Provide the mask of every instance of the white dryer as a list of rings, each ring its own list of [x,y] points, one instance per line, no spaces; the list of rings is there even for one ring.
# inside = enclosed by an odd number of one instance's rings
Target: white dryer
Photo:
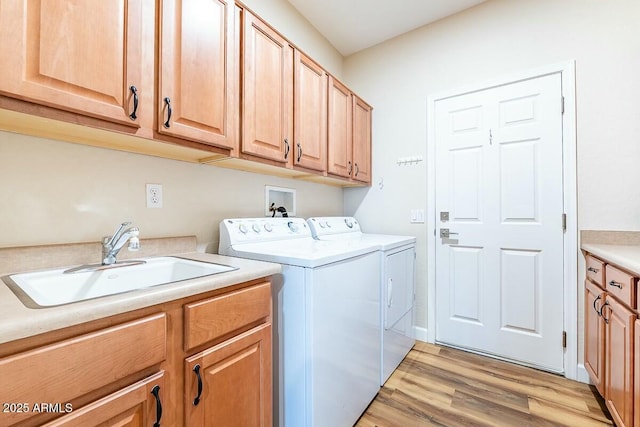
[[[379,282],[380,258],[376,248],[355,241],[325,242],[313,239],[307,223],[302,218],[241,218],[223,220],[220,224],[219,254],[282,263],[282,283],[274,283],[273,363],[274,369],[274,426],[302,426],[330,427],[352,426],[366,409],[379,390],[380,354],[380,305]]]
[[[414,319],[415,279],[415,237],[391,235],[363,233],[357,220],[352,217],[312,217],[307,220],[314,238],[320,241],[348,241],[364,245],[373,245],[379,252],[381,269],[379,274],[381,309],[381,361],[380,384],[385,382],[415,344]]]

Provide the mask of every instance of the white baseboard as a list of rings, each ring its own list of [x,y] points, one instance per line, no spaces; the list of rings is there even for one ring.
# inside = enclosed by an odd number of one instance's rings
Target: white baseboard
[[[591,384],[591,381],[587,371],[582,363],[577,364],[577,376],[576,381],[583,382],[581,383]]]
[[[423,327],[414,326],[415,337],[416,339],[417,340],[425,342],[429,342],[428,340],[427,329]]]

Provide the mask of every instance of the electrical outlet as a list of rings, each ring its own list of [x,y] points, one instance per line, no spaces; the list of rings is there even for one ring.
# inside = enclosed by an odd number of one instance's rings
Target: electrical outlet
[[[162,184],[146,184],[146,194],[147,208],[163,208],[163,201]]]

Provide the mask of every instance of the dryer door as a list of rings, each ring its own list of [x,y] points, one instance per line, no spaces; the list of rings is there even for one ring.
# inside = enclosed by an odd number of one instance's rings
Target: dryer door
[[[384,306],[384,325],[385,329],[390,329],[412,308],[414,296],[414,264],[415,260],[414,255],[415,249],[412,247],[401,251],[389,254],[385,256],[385,269],[383,302]]]

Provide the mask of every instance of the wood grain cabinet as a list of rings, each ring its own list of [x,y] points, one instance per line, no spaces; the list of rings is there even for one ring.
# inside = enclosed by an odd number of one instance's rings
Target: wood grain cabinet
[[[605,394],[605,366],[604,362],[605,354],[605,323],[602,317],[601,309],[605,301],[606,292],[588,279],[585,283],[585,321],[584,325],[585,331],[585,342],[584,365],[592,380],[595,386],[602,396]]]
[[[291,167],[293,154],[293,49],[287,40],[262,21],[245,9],[241,11],[243,39],[242,70],[242,101],[241,105],[242,131],[241,153],[270,161]]]
[[[635,321],[634,332],[634,345],[635,349],[634,358],[634,405],[634,427],[640,427],[640,319]],[[640,310],[640,304],[636,307]]]
[[[235,71],[236,55],[235,51],[234,2],[226,0],[161,0],[160,5],[160,34],[157,118],[157,130],[161,133],[230,149],[235,147],[238,110],[238,75]]]
[[[638,352],[639,346],[636,298],[638,281],[636,276],[590,254],[586,254],[585,309],[585,367],[597,389],[604,398],[608,409],[618,427],[640,427],[638,416],[639,385],[638,372]]]
[[[271,283],[263,278],[145,308],[25,339],[0,345],[0,404],[16,404],[0,412],[0,427],[16,426],[79,427],[108,426],[147,427],[156,426],[269,426],[272,420],[272,380]],[[46,411],[35,411],[33,404],[48,404]]]
[[[72,0],[42,1],[3,0],[0,12],[0,92],[9,96],[69,111],[135,127],[139,126],[138,98],[143,75],[142,51],[144,40],[142,34],[142,0],[107,0],[96,2]]]
[[[295,148],[294,165],[321,172],[327,171],[327,83],[328,77],[326,71],[312,60],[296,49],[294,55],[294,70],[295,74],[294,97],[294,140]]]
[[[366,183],[371,183],[371,122],[372,108],[334,77],[329,77],[328,100],[328,170],[330,174]]]
[[[186,359],[185,364],[185,425],[192,427],[223,426],[271,426],[272,418],[271,367],[271,324],[264,324],[229,340]]]

